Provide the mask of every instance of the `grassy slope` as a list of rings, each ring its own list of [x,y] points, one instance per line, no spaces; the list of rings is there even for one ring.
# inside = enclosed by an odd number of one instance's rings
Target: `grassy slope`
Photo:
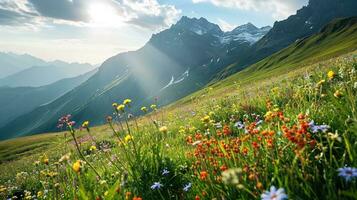
[[[221,81],[215,82],[210,85],[211,91],[207,93],[208,88],[203,89],[172,104],[166,107],[163,112],[172,111],[183,110],[182,106],[189,107],[193,104],[192,99],[200,98],[200,102],[208,96],[215,97],[235,91],[237,87],[249,88],[253,84],[255,85],[264,83],[271,79],[268,83],[278,80],[283,76],[289,74],[300,74],[309,69],[324,64],[315,64],[321,61],[330,59],[350,52],[354,53],[357,48],[357,18],[346,18],[348,19],[337,20],[333,21],[318,34],[297,42],[267,58]],[[59,134],[43,134],[15,139],[0,142],[0,161],[11,159],[22,155],[27,149],[29,152],[25,154],[30,156],[31,152],[36,152],[37,146],[43,148],[54,138]],[[101,126],[97,128],[101,130],[107,126]],[[34,145],[33,142],[41,144]],[[31,150],[31,146],[36,147]],[[31,142],[25,142],[30,139]],[[205,97],[202,99],[202,94]],[[233,93],[229,95],[235,95]],[[232,67],[233,65],[227,67]]]
[[[356,55],[355,51],[357,48],[357,18],[349,19],[338,20],[333,22],[319,33],[313,36],[297,42],[267,58],[249,67],[244,70],[225,79],[211,84],[212,90],[208,92],[208,88],[199,91],[176,102],[166,107],[162,112],[185,112],[185,108],[190,108],[195,101],[191,99],[197,99],[197,101],[204,102],[209,96],[214,98],[219,96],[236,95],[236,89],[238,86],[242,90],[252,87],[252,85],[270,84],[278,80],[283,76],[289,76],[303,73],[309,69],[318,67],[325,64],[316,64],[316,63],[351,52]],[[0,162],[15,159],[19,157],[30,155],[34,153],[41,152],[39,149],[51,148],[53,142],[58,134],[44,134],[15,139],[0,142]],[[108,127],[106,125],[95,128],[109,132]]]
[[[190,111],[195,111],[207,106],[206,104],[213,99],[222,99],[228,96],[237,96],[249,91],[262,91],[264,94],[264,87],[270,87],[285,80],[289,80],[293,77],[300,76],[306,72],[313,69],[324,70],[340,61],[347,59],[355,58],[357,54],[355,50],[357,46],[357,28],[356,24],[349,29],[337,31],[332,36],[320,34],[296,43],[284,50],[250,67],[245,70],[230,77],[222,81],[212,84],[213,90],[204,89],[169,106],[161,110],[158,116],[165,115],[179,115],[186,119],[190,117]],[[11,177],[17,172],[25,168],[42,154],[58,156],[64,153],[61,149],[61,140],[58,138],[63,138],[63,133],[46,134],[14,139],[0,142],[0,162],[11,160],[10,162],[3,163],[0,173],[1,178]],[[92,132],[99,138],[106,138],[111,134],[108,125],[92,128]],[[185,151],[185,146],[182,146],[182,142],[176,142],[173,146],[173,151],[169,153],[174,156],[183,156]],[[143,117],[140,121],[147,121],[149,117]],[[348,52],[352,52],[344,55],[343,54]],[[327,58],[333,58],[328,61]]]

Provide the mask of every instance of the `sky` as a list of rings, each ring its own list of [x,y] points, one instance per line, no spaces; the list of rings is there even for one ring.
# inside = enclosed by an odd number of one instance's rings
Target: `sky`
[[[259,27],[273,25],[275,21],[284,20],[309,2],[307,0],[188,0],[0,0],[0,52],[26,53],[47,60],[61,60],[69,62],[87,62],[93,64],[100,64],[108,58],[122,52],[135,50],[143,46],[150,38],[153,33],[157,33],[169,27],[176,22],[183,16],[194,17],[198,18],[203,17],[212,22],[217,24],[225,31],[229,31],[240,25],[250,22]]]

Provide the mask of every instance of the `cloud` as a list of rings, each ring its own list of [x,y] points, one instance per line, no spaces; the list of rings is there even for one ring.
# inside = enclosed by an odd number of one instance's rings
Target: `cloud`
[[[101,22],[105,23],[103,20],[111,21],[110,25],[116,22],[130,24],[143,28],[155,30],[167,27],[177,20],[181,12],[172,5],[161,4],[156,0],[0,0],[0,25],[22,25],[41,20],[58,24],[81,25],[88,25],[90,26],[93,21],[93,13],[90,13],[90,9],[96,9],[96,5],[105,5],[105,8],[109,8],[109,11],[113,11],[113,16],[108,16],[105,9],[96,11],[96,14],[106,16]]]
[[[202,3],[204,2],[211,3],[216,6],[226,7],[229,8],[236,8],[244,10],[264,11],[268,11],[272,13],[272,17],[277,20],[285,19],[286,18],[291,15],[295,13],[297,9],[299,9],[302,5],[303,4],[307,2],[307,0],[283,0],[285,1],[279,0],[192,0],[193,3]]]

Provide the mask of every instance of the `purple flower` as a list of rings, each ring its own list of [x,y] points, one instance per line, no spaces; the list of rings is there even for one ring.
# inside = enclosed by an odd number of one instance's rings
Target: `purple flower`
[[[154,182],[154,183],[151,187],[152,190],[156,190],[160,189],[163,185],[159,182]]]
[[[314,121],[312,120],[309,124],[310,128],[312,132],[312,133],[316,133],[320,131],[324,133],[327,132],[330,127],[327,125],[316,125]]]
[[[271,186],[270,189],[270,191],[266,191],[261,195],[261,199],[264,200],[283,200],[288,198],[289,197],[285,194],[285,190],[283,188],[279,188],[278,191],[275,186]]]
[[[189,183],[185,185],[183,189],[185,192],[189,191],[192,186],[192,183]]]
[[[244,124],[240,121],[236,122],[234,125],[234,127],[237,127],[239,129],[243,129],[244,128]]]
[[[165,176],[169,174],[170,173],[166,168],[162,171],[162,175]]]
[[[357,176],[357,168],[347,167],[343,167],[345,168],[339,168],[338,170],[339,174],[338,175],[342,177],[347,181],[349,181],[353,178],[356,178]]]

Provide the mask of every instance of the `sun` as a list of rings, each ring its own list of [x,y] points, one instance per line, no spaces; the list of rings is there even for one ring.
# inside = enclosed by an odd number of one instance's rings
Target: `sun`
[[[114,8],[111,6],[107,4],[103,3],[94,3],[89,6],[88,11],[90,17],[90,21],[93,25],[98,26],[113,26],[118,25],[119,21],[117,20],[119,16],[117,14]]]

